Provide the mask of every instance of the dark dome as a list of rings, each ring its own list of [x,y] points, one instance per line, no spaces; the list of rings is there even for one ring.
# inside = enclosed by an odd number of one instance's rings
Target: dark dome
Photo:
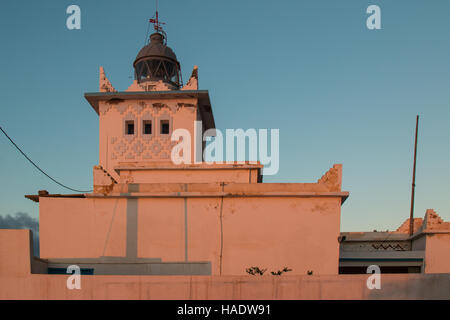
[[[175,54],[164,42],[164,36],[159,33],[155,33],[150,36],[150,43],[141,49],[137,56],[133,66],[135,70],[135,77],[139,83],[150,81],[163,81],[170,84],[176,88],[179,88],[181,83],[181,78],[180,65]]]
[[[140,59],[142,58],[155,56],[164,57],[173,60],[177,61],[177,57],[171,48],[167,47],[163,42],[164,38],[162,34],[158,33],[155,33],[150,36],[150,43],[148,44],[140,50],[137,56],[134,65]]]

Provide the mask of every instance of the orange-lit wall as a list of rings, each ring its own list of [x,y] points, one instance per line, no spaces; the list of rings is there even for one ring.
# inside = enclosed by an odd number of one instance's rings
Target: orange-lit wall
[[[172,148],[177,142],[171,142],[171,134],[174,129],[181,128],[187,130],[191,136],[191,156],[194,157],[195,147],[194,141],[195,137],[194,123],[198,118],[197,99],[156,99],[143,101],[139,100],[129,100],[114,102],[99,102],[99,164],[114,177],[118,180],[118,176],[114,169],[119,162],[129,161],[169,161]],[[161,135],[160,126],[160,120],[169,120],[171,130],[170,134]],[[152,120],[152,135],[143,135],[143,120]],[[134,135],[125,135],[125,121],[134,121]]]
[[[148,198],[142,197],[137,200],[137,257],[160,258],[164,261],[185,261],[187,256],[187,261],[210,261],[212,265],[212,273],[228,275],[243,275],[248,267],[257,266],[274,272],[286,267],[293,269],[292,274],[305,274],[310,270],[317,274],[338,274],[339,243],[338,245],[341,197],[298,197],[261,195],[250,197],[226,197],[214,196],[194,197]],[[104,256],[126,256],[128,198],[49,198],[41,197],[40,202],[40,250],[42,258],[88,258]]]
[[[68,275],[31,274],[30,264],[35,265],[38,261],[30,262],[30,230],[0,230],[0,299],[177,299],[182,300],[191,299],[315,299],[450,299],[448,289],[450,285],[450,274],[431,275],[419,274],[384,274],[381,278],[381,290],[369,290],[366,285],[369,275],[312,275],[252,276],[248,275],[234,276],[81,276],[81,290],[68,290],[67,285]]]
[[[425,273],[450,273],[450,233],[435,233],[431,234],[426,234],[425,255]]]

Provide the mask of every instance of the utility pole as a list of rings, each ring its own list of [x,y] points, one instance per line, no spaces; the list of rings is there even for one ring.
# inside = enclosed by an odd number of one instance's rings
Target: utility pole
[[[418,135],[419,115],[417,115],[416,122],[415,140],[414,153],[413,173],[412,180],[412,185],[411,202],[410,215],[409,236],[413,235],[414,231],[414,207],[415,187],[415,181],[416,167],[417,149]]]

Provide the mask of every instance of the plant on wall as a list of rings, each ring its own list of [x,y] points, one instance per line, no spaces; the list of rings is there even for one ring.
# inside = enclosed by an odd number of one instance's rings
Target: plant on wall
[[[251,267],[246,269],[246,272],[251,275],[261,275],[261,276],[268,270],[266,269],[261,269],[258,267]]]
[[[284,273],[292,271],[292,269],[287,268],[289,267],[285,267],[281,270],[279,270],[276,272],[272,271],[271,273],[272,275],[276,275],[278,276]]]
[[[246,272],[251,275],[258,275],[262,276],[267,270],[268,269],[261,269],[258,267],[251,267],[246,269]],[[271,271],[271,274],[274,275],[278,276],[283,274],[284,273],[292,271],[292,269],[287,268],[289,267],[285,267],[281,270],[276,271]]]

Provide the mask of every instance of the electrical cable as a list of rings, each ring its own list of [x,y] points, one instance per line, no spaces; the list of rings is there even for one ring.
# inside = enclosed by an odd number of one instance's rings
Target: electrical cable
[[[67,186],[59,182],[53,178],[45,172],[27,156],[9,136],[0,126],[0,129],[2,132],[14,146],[32,165],[51,180],[62,187],[75,192],[84,193],[88,193],[93,192],[93,190],[85,191],[74,189]]]

